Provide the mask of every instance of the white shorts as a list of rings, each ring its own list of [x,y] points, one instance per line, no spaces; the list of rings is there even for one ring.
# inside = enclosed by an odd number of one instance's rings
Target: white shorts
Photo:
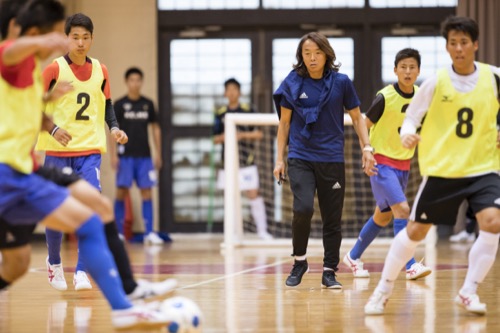
[[[259,188],[259,178],[257,166],[253,165],[245,167],[239,169],[239,185],[240,191],[254,190]],[[225,189],[225,173],[223,169],[218,171],[217,177],[217,181],[216,185],[217,189]]]

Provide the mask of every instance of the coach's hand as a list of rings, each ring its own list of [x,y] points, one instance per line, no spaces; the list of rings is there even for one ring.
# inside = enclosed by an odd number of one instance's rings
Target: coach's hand
[[[273,172],[274,176],[280,185],[284,181],[286,181],[285,172],[285,164],[282,162],[277,161]]]
[[[126,144],[128,141],[128,137],[124,131],[114,128],[111,132],[111,134],[117,143],[122,144]]]

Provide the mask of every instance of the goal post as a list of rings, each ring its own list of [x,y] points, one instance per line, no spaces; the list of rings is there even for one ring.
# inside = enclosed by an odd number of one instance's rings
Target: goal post
[[[293,197],[287,181],[281,186],[277,185],[272,173],[274,168],[276,157],[276,135],[279,122],[277,114],[248,113],[229,113],[225,115],[224,162],[224,241],[220,246],[227,248],[246,246],[291,246],[291,222]],[[375,205],[369,179],[362,171],[360,166],[362,153],[350,117],[346,112],[344,116],[345,134],[346,192],[342,217],[343,245],[354,244],[361,228],[373,212]],[[237,126],[255,126],[263,131],[263,139],[255,142],[255,163],[259,172],[260,184],[259,193],[264,198],[268,222],[268,229],[275,238],[271,240],[262,240],[257,238],[253,232],[255,228],[248,213],[244,208],[245,201],[240,190],[239,163],[239,147],[237,137]],[[322,247],[322,224],[316,198],[309,245]],[[420,180],[416,158],[414,158],[407,190],[407,194],[410,204],[417,191]],[[373,245],[386,245],[390,243],[393,237],[392,224],[382,230],[381,235],[375,239]],[[427,238],[426,243],[434,244],[436,237],[434,229]]]

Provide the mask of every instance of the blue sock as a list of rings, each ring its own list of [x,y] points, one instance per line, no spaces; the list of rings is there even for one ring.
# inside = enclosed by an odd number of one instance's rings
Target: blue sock
[[[46,242],[48,250],[49,262],[52,265],[56,264],[60,264],[61,262],[60,252],[61,248],[63,233],[61,232],[46,228],[45,235],[46,233]]]
[[[395,236],[402,230],[406,227],[407,223],[407,219],[396,219],[396,217],[393,221],[393,225],[394,235]],[[406,268],[407,270],[411,268],[412,265],[416,262],[414,258],[411,258],[406,264]]]
[[[353,248],[351,249],[350,254],[351,259],[355,260],[360,258],[363,253],[366,249],[376,237],[379,233],[382,228],[375,223],[372,215],[367,221],[363,227]]]
[[[146,235],[152,232],[153,230],[153,213],[152,200],[143,200],[142,205],[142,213],[144,221],[145,227],[145,233]]]
[[[78,256],[77,263],[75,269],[75,273],[79,271],[81,271],[85,272],[86,270],[80,255],[80,251],[78,249]],[[77,240],[78,242],[80,241],[78,240]]]
[[[94,215],[85,222],[75,232],[79,239],[79,256],[83,262],[88,272],[92,277],[110,304],[113,310],[126,309],[132,307],[124,292],[115,263],[109,250],[105,237],[103,224],[97,215]]]
[[[114,205],[114,210],[116,225],[117,223],[118,232],[123,235],[124,233],[124,228],[125,208],[125,204],[124,200],[117,200],[116,198]]]

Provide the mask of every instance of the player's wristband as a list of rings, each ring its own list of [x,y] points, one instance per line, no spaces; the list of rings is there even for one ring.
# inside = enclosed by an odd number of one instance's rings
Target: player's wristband
[[[363,152],[367,152],[374,153],[375,150],[374,149],[371,145],[367,145],[363,148]]]
[[[54,136],[54,135],[57,131],[59,128],[56,124],[55,126],[51,132],[50,135],[53,136]]]
[[[117,127],[112,127],[110,130],[111,133],[113,130],[121,130]]]

